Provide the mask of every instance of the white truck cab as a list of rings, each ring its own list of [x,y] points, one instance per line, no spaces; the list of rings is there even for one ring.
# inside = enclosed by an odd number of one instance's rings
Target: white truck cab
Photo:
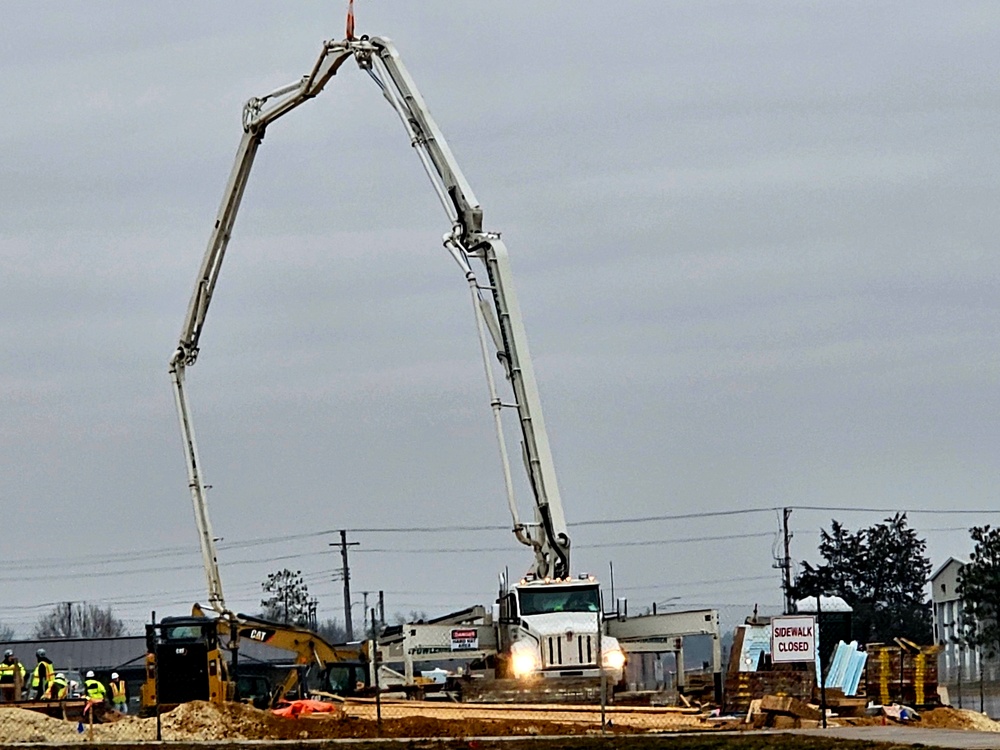
[[[621,681],[626,658],[616,638],[605,635],[599,586],[592,576],[582,575],[575,579],[537,579],[530,575],[500,593],[498,630],[500,653],[508,656],[499,660],[498,677],[515,677],[520,679],[562,677],[601,677],[602,671],[612,685]]]

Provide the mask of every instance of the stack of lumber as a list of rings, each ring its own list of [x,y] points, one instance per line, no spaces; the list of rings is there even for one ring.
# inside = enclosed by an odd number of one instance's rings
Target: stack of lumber
[[[867,664],[866,693],[870,701],[887,705],[895,702],[919,708],[935,706],[939,703],[938,688],[937,657],[939,646],[921,646],[904,639],[896,639],[895,645],[883,644],[871,644],[867,646],[868,657]]]
[[[797,698],[790,696],[767,695],[762,698],[753,700],[747,714],[747,721],[757,727],[769,727],[782,729],[795,728],[815,728],[820,726],[822,715],[819,708]]]

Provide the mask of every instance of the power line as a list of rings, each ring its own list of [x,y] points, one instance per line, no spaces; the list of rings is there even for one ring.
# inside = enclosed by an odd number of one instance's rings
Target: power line
[[[773,536],[773,532],[759,532],[742,534],[676,538],[659,540],[631,541],[627,543],[627,547],[650,546],[663,546],[667,545],[711,541],[726,541],[730,540],[768,537]],[[485,548],[481,547],[471,548],[430,548],[410,549],[388,548],[367,548],[357,552],[398,553],[416,553],[420,554],[498,552],[508,551],[511,547],[506,547]],[[575,549],[619,548],[623,546],[621,542],[609,542],[603,543],[574,545]]]
[[[585,520],[573,523],[571,527],[609,526],[659,522],[693,520],[779,512],[781,507],[773,506],[687,513]],[[789,505],[784,507],[805,512],[868,513],[895,513],[941,515],[997,515],[1000,509],[964,509],[954,508],[912,509],[860,506],[847,506]],[[84,554],[73,558],[78,564],[102,564],[139,559],[147,560],[178,555],[197,555],[197,546],[188,545],[147,549],[125,552]],[[408,534],[510,531],[509,525],[453,525],[398,527],[362,527],[345,529],[349,533],[404,533]],[[328,536],[340,533],[337,529],[322,530],[219,543],[219,551],[243,549]],[[67,557],[56,557],[6,560],[4,570],[56,568],[66,569]],[[269,558],[261,561],[273,561],[295,558],[288,556],[284,558]]]
[[[196,550],[186,550],[193,562],[177,565],[135,568],[127,567],[103,567],[112,563],[126,563],[133,560],[146,560],[149,556],[139,552],[114,560],[106,560],[93,564],[85,571],[71,570],[87,564],[64,558],[59,562],[59,573],[40,573],[36,575],[14,574],[0,577],[0,582],[33,582],[91,577],[101,577],[168,572],[198,571],[202,569],[201,562],[195,562]],[[465,554],[491,552],[507,552],[514,548],[509,545],[493,547],[469,547],[383,548],[358,548],[356,553],[401,554]],[[664,539],[629,541],[626,546],[633,547],[660,546],[771,537],[775,532],[753,532],[739,534],[678,537]],[[311,551],[264,557],[257,556],[252,558],[223,561],[226,567],[267,564],[321,556],[328,553],[321,551]],[[576,544],[576,550],[617,548],[623,545],[618,542],[604,542],[591,544]],[[963,526],[920,528],[921,533],[964,531],[968,530]],[[29,565],[26,560],[23,566],[6,564],[3,569],[12,572],[25,569],[36,569],[43,566]],[[819,531],[818,529],[796,529],[795,533],[804,534]],[[242,543],[231,548],[243,547]],[[97,565],[104,569],[92,569]],[[961,514],[967,511],[955,510]]]
[[[27,582],[142,574],[164,572],[173,572],[201,570],[203,565],[194,562],[178,565],[151,567],[77,571],[67,570],[65,560],[62,570],[57,574],[22,575],[0,576],[0,582]],[[410,554],[449,554],[495,552],[506,552],[512,549],[510,545],[501,547],[440,548],[358,548],[355,553]],[[658,540],[630,541],[627,546],[660,546],[711,541],[725,541],[772,536],[771,532],[743,534],[672,538]],[[287,561],[323,555],[321,550],[268,557],[258,557],[223,562],[228,567]],[[620,543],[578,544],[577,549],[595,549],[620,547]],[[134,559],[143,559],[140,554]]]
[[[859,512],[882,513],[898,513],[910,515],[922,514],[935,515],[995,515],[1000,513],[1000,509],[995,508],[989,509],[965,509],[945,508],[923,509],[911,509],[883,507],[866,507],[807,506],[789,505],[788,507],[795,510],[830,512]]]

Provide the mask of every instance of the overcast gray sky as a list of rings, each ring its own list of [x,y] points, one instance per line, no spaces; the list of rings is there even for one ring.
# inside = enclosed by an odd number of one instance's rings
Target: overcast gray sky
[[[486,228],[503,231],[512,258],[575,549],[574,569],[609,576],[632,604],[777,605],[782,600],[772,556],[774,512],[688,520],[572,526],[576,522],[798,505],[923,510],[997,508],[998,260],[1000,7],[991,2],[474,2],[357,0],[358,32],[393,37],[483,205]],[[55,601],[84,600],[112,604],[126,619],[183,611],[206,594],[167,368],[238,140],[242,103],[308,72],[324,40],[343,36],[345,2],[177,2],[6,0],[0,30],[0,280],[0,520],[4,549],[1,620],[24,630]],[[439,613],[493,599],[498,570],[524,571],[531,558],[511,534],[474,326],[462,277],[439,243],[448,224],[396,118],[367,77],[347,65],[322,95],[270,128],[257,160],[189,384],[228,603],[253,611],[266,573],[284,566],[303,570],[324,616],[342,616],[334,529],[444,529],[351,533],[354,590],[386,590],[388,611]],[[936,564],[969,551],[966,527],[998,517],[913,514]],[[814,558],[818,529],[835,516],[854,528],[884,519],[886,512],[796,511],[793,558]]]

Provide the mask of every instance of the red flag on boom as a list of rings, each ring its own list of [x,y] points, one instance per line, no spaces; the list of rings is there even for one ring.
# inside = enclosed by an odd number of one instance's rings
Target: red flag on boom
[[[354,0],[349,0],[348,5],[348,9],[346,25],[346,40],[354,40],[354,34],[355,23],[354,14]]]

